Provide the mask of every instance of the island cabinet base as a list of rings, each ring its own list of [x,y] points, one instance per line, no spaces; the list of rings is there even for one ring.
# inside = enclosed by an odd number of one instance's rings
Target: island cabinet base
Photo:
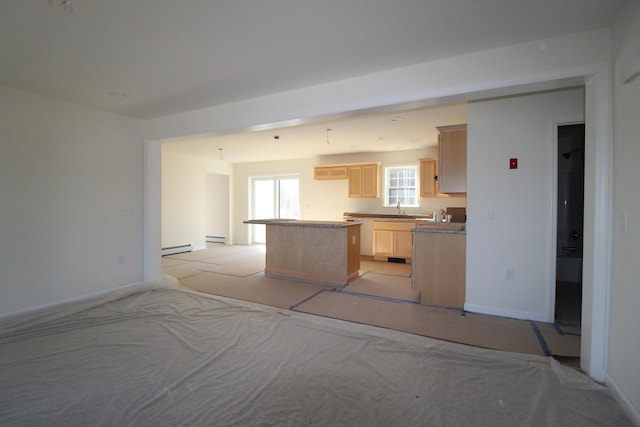
[[[435,232],[414,232],[414,259],[412,275],[412,287],[420,293],[421,301],[425,303],[453,307],[463,307],[465,302],[466,284],[466,234]]]
[[[266,261],[265,276],[291,278],[334,285],[343,285],[359,277],[360,261],[360,224],[356,223],[338,227],[315,226],[308,224],[297,226],[291,223],[285,224],[267,224],[266,231]]]

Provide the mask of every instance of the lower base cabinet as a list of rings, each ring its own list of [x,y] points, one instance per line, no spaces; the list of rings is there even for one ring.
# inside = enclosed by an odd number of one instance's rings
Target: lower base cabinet
[[[465,302],[466,290],[466,235],[462,233],[440,232],[421,232],[414,232],[412,285],[414,290],[418,291],[422,302],[430,304],[462,308]]]
[[[401,258],[410,261],[413,255],[413,236],[411,230],[416,227],[416,223],[412,221],[375,221],[373,226],[374,246],[374,260],[379,261],[388,261],[389,258]]]

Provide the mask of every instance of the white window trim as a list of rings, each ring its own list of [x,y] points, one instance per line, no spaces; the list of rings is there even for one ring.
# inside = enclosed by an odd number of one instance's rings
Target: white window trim
[[[383,207],[396,207],[396,204],[389,204],[389,172],[391,169],[406,168],[413,168],[415,171],[415,176],[416,182],[415,189],[416,193],[415,198],[415,204],[401,204],[402,207],[409,207],[411,208],[420,207],[419,192],[419,169],[417,165],[413,164],[400,164],[396,165],[389,165],[383,167],[384,173],[384,186]]]

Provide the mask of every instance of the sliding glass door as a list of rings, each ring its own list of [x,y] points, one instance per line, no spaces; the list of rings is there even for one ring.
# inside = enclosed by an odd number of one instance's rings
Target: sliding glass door
[[[251,213],[252,219],[267,219],[276,218],[299,219],[300,215],[300,190],[299,177],[295,176],[289,176],[285,177],[263,177],[251,179]],[[266,226],[262,225],[252,225],[252,243],[266,243]]]

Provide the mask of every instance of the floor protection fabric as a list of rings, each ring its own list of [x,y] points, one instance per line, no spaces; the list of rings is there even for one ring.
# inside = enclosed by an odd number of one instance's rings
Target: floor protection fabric
[[[142,286],[137,289],[0,321],[0,425],[87,425],[98,426],[125,425],[147,426],[206,425],[348,425],[352,426],[427,425],[517,425],[521,426],[580,425],[631,425],[609,391],[578,372],[548,358],[485,350],[410,334],[201,294],[174,286]]]

